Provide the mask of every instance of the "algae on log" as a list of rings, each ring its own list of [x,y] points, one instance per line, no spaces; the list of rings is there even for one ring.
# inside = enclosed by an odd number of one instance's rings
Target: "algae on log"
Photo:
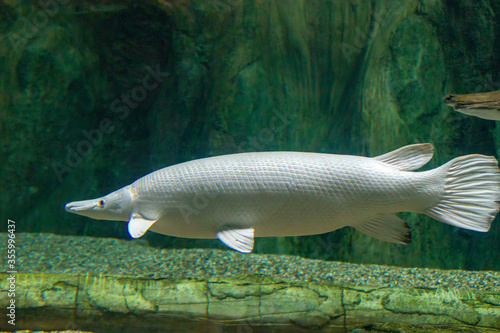
[[[237,0],[146,1],[140,7],[125,1],[88,0],[81,5],[61,4],[57,13],[35,30],[26,30],[45,9],[19,1],[0,1],[0,75],[0,111],[2,138],[0,181],[0,211],[23,224],[24,231],[128,237],[125,226],[118,222],[98,223],[63,212],[65,202],[102,195],[123,186],[160,167],[208,155],[256,150],[291,150],[376,155],[409,143],[431,142],[436,145],[436,158],[429,164],[432,168],[458,155],[469,153],[494,154],[500,147],[494,123],[461,115],[441,104],[441,97],[448,92],[470,93],[499,79],[494,66],[500,44],[497,40],[499,5],[494,1],[411,0],[407,1]],[[486,235],[461,230],[410,213],[413,243],[406,247],[383,243],[347,229],[316,237],[259,239],[255,251],[296,254],[323,259],[444,268],[500,269],[497,258],[500,223],[495,223]],[[185,240],[147,234],[147,238],[158,245],[178,247],[220,246],[212,241]],[[152,90],[144,89],[144,81],[152,88],[151,71],[162,72]],[[101,122],[110,119],[112,130],[104,134]]]
[[[16,277],[16,294],[17,328],[23,328],[52,330],[67,327],[84,329],[121,327],[164,328],[179,318],[194,320],[209,320],[226,324],[245,325],[286,324],[292,327],[333,329],[338,328],[354,329],[382,323],[391,324],[424,325],[428,328],[445,326],[450,329],[469,328],[500,328],[500,294],[468,290],[359,287],[311,283],[291,283],[277,280],[261,275],[242,278],[217,278],[206,280],[135,279],[131,277],[82,274],[68,274],[20,273]],[[0,290],[9,290],[7,274],[0,274]],[[0,294],[0,305],[3,309],[10,303],[6,291]],[[1,321],[0,328],[6,329],[6,321]]]

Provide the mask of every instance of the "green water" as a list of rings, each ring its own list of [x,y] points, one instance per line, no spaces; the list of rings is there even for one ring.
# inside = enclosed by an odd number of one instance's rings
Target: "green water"
[[[57,0],[45,2],[0,1],[0,209],[3,219],[0,232],[8,231],[8,219],[16,221],[16,232],[130,239],[125,222],[97,221],[65,212],[64,203],[99,197],[122,187],[159,168],[194,159],[231,153],[258,151],[301,151],[376,156],[408,144],[430,142],[436,147],[434,157],[422,170],[432,169],[458,156],[475,153],[498,157],[500,145],[497,122],[460,114],[441,102],[446,93],[461,94],[499,90],[499,28],[500,6],[498,1],[438,0],[401,1],[315,0],[197,0],[147,1],[135,4],[89,0],[79,4]],[[421,214],[402,213],[411,230],[411,244],[404,246],[380,241],[348,228],[316,236],[256,239],[254,253],[294,255],[313,259],[426,268],[500,271],[500,225],[496,219],[486,234],[448,226]],[[183,239],[148,232],[142,239],[155,248],[199,249],[228,249],[217,240]],[[206,331],[226,332],[226,328],[210,328]],[[198,326],[184,330],[202,330]]]

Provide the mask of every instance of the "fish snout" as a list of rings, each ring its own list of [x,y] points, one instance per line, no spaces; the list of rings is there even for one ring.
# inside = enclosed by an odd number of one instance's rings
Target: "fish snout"
[[[64,206],[66,211],[75,213],[83,211],[86,211],[94,209],[97,205],[97,204],[96,200],[84,200],[86,201],[82,201],[72,202],[68,203]]]

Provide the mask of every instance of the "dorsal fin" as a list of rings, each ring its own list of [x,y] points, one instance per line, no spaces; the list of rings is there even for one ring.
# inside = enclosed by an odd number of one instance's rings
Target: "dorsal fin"
[[[372,158],[374,159],[388,164],[400,170],[416,170],[424,165],[432,158],[433,154],[433,145],[429,143],[425,143],[419,144],[408,145],[382,155]]]

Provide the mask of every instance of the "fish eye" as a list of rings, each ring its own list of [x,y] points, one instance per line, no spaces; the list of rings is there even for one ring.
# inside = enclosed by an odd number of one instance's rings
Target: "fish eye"
[[[98,201],[98,205],[100,208],[104,208],[105,203],[106,202],[102,199]]]
[[[455,96],[451,94],[448,95],[444,97],[444,102],[451,102],[452,100]]]

